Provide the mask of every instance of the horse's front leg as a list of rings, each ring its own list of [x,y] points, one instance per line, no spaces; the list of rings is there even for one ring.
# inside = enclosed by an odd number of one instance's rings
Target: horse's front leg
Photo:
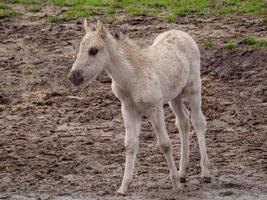
[[[133,173],[135,161],[138,149],[139,143],[139,138],[141,120],[140,116],[135,110],[130,108],[126,106],[122,103],[122,113],[125,125],[126,132],[125,139],[126,158],[125,163],[125,169],[123,178],[122,183],[118,191],[117,192],[118,194],[125,195],[132,181],[133,177]]]

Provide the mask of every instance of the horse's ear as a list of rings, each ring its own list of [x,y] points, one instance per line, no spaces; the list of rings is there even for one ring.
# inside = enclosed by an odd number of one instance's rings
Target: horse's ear
[[[86,32],[87,33],[91,31],[93,31],[93,27],[89,24],[88,23],[88,22],[85,18],[84,21],[84,28]]]
[[[105,27],[102,22],[101,23],[98,19],[97,24],[97,32],[99,36],[103,39],[105,39],[107,36],[107,31]]]

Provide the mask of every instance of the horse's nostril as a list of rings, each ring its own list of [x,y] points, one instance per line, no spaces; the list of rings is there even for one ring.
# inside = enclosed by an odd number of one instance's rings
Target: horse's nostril
[[[73,84],[77,86],[81,84],[83,81],[84,80],[82,75],[82,71],[78,70],[74,70],[76,71],[71,72],[70,76],[68,78]]]

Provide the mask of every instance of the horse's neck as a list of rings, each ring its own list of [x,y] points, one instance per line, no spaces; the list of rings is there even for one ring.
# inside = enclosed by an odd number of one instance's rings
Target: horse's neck
[[[111,52],[111,62],[109,67],[108,68],[108,72],[113,80],[114,81],[123,88],[126,88],[135,83],[137,78],[135,74],[136,74],[136,67],[140,67],[135,65],[137,64],[136,60],[141,56],[140,53],[140,49],[136,46],[124,41],[121,41],[121,42],[117,44],[117,48],[114,48]]]

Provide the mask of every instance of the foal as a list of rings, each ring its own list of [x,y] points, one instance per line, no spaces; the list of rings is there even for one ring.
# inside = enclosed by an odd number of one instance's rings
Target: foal
[[[138,137],[140,132],[141,116],[144,115],[151,121],[157,136],[157,141],[160,148],[163,152],[167,162],[172,183],[174,189],[179,189],[185,182],[186,173],[189,163],[189,134],[190,128],[189,117],[189,113],[182,101],[182,94],[189,99],[191,111],[191,120],[198,139],[201,156],[201,166],[202,172],[201,177],[208,181],[210,178],[210,163],[207,155],[205,137],[206,122],[201,109],[201,90],[200,67],[200,54],[197,46],[193,39],[187,34],[181,31],[175,30],[168,31],[161,34],[157,37],[152,45],[144,49],[140,48],[130,40],[124,39],[117,39],[111,35],[100,21],[95,28],[84,20],[84,26],[86,33],[81,42],[79,52],[70,72],[68,77],[71,82],[77,86],[84,82],[94,79],[103,71],[107,71],[112,80],[112,90],[117,98],[121,101],[121,108],[126,130],[125,144],[126,152],[125,170],[122,183],[117,193],[125,195],[132,180],[135,161],[139,142]],[[181,157],[179,171],[178,173],[173,157],[171,141],[168,136],[165,125],[163,105],[168,102],[176,117],[176,124],[181,135]]]

